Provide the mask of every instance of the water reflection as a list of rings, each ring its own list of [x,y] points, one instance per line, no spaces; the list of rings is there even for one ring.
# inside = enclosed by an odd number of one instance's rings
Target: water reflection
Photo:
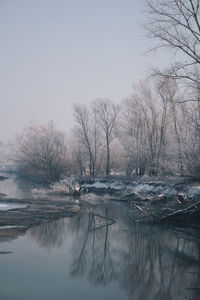
[[[86,215],[82,223],[80,228],[85,227],[85,231],[79,230],[78,235],[78,239],[80,242],[80,244],[75,242],[73,251],[74,255],[74,259],[72,264],[71,275],[74,276],[81,276],[84,274],[86,274],[90,282],[96,285],[104,285],[108,283],[113,280],[114,270],[111,253],[110,236],[110,226],[114,223],[108,216],[108,209],[105,209],[103,216],[94,213],[90,213]],[[99,225],[99,218],[103,220],[105,224]]]
[[[187,236],[181,235],[171,231],[164,230],[156,226],[149,226],[134,224],[128,216],[126,209],[119,206],[102,205],[94,210],[79,215],[71,219],[61,220],[45,224],[28,232],[29,237],[37,241],[39,245],[48,249],[63,246],[68,237],[73,237],[72,250],[71,277],[78,278],[86,277],[92,285],[100,286],[104,286],[112,282],[117,282],[121,288],[125,290],[130,299],[152,300],[166,299],[191,299],[195,300],[199,299],[200,275],[200,241],[192,239]]]
[[[53,248],[62,246],[63,244],[64,239],[65,235],[64,236],[65,230],[65,223],[63,219],[60,220],[46,223],[45,223],[38,227],[36,227],[32,229],[27,233],[27,237],[29,237],[34,240],[38,243],[40,247],[50,250]]]

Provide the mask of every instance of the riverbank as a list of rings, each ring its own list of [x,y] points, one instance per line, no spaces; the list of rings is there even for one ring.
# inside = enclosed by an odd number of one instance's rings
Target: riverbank
[[[162,178],[145,176],[128,179],[124,177],[118,177],[103,178],[67,178],[51,186],[46,190],[32,190],[33,194],[60,195],[68,195],[71,191],[71,195],[78,193],[82,202],[83,201],[93,203],[106,196],[107,201],[116,201],[128,207],[131,211],[131,217],[135,222],[152,223],[168,222],[186,226],[191,226],[200,228],[200,184],[191,180],[191,178],[185,177],[169,177]],[[87,195],[94,195],[91,197]]]
[[[72,202],[61,200],[37,199],[24,199],[6,198],[2,198],[0,201],[0,241],[6,239],[15,238],[25,233],[29,229],[36,226],[65,217],[72,217],[79,213],[81,208],[79,202],[76,201]],[[19,208],[9,209],[9,205],[18,204]],[[8,210],[1,210],[1,205],[5,206],[7,205]]]
[[[9,209],[5,210],[0,209],[0,239],[9,238],[14,238],[24,233],[28,229],[44,223],[66,217],[72,217],[82,210],[86,210],[90,207],[93,208],[100,204],[111,203],[118,203],[119,205],[126,206],[129,210],[129,218],[136,223],[145,223],[149,224],[162,223],[172,224],[172,226],[180,226],[200,229],[200,184],[196,182],[191,181],[187,178],[174,177],[159,179],[145,176],[145,177],[131,179],[119,178],[88,178],[82,179],[72,178],[68,178],[49,186],[44,189],[30,188],[29,196],[12,198],[2,193],[2,197],[0,197],[0,205],[8,205]],[[25,207],[9,208],[10,205],[15,203],[25,205]],[[14,181],[9,184],[14,185]],[[5,183],[10,180],[9,178]]]
[[[163,178],[161,179],[144,176],[145,177],[137,178],[133,181],[123,180],[116,181],[111,179],[107,180],[99,180],[95,179],[93,182],[83,182],[82,186],[88,189],[88,192],[92,192],[96,194],[102,194],[109,193],[111,201],[117,201],[129,207],[131,211],[131,217],[135,222],[152,223],[173,223],[182,226],[188,226],[198,228],[200,228],[200,184],[184,177],[177,177]]]

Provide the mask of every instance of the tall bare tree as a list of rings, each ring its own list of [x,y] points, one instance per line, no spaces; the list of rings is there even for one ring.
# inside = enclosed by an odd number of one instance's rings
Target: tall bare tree
[[[79,163],[82,164],[80,160],[84,153],[81,154],[80,150],[84,151],[87,155],[88,159],[89,171],[90,176],[94,176],[98,171],[100,167],[101,161],[100,152],[101,146],[100,139],[101,141],[100,127],[98,118],[96,110],[93,105],[88,108],[86,105],[76,104],[78,105],[74,105],[74,114],[76,122],[76,132],[78,140],[79,148],[78,156],[79,158]],[[83,166],[80,167],[83,169]]]
[[[115,137],[115,130],[117,122],[117,118],[119,111],[119,106],[114,104],[111,100],[107,99],[100,99],[95,101],[95,109],[97,114],[100,121],[100,125],[103,131],[105,139],[106,149],[106,175],[109,176],[110,174],[110,145],[113,140]]]
[[[130,175],[134,171],[138,175],[142,175],[146,172],[151,172],[155,169],[155,165],[158,151],[159,131],[159,118],[157,101],[154,101],[154,99],[150,89],[146,83],[141,83],[137,89],[134,94],[125,101],[123,106],[122,127],[121,137],[125,150],[128,155],[127,168],[127,174]]]

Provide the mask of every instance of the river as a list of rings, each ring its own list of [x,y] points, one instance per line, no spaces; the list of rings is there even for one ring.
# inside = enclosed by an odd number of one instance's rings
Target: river
[[[192,230],[181,228],[170,228],[156,225],[152,226],[134,223],[131,218],[131,210],[118,203],[112,203],[108,200],[103,198],[98,201],[92,201],[92,197],[88,196],[89,201],[85,203],[83,212],[72,218],[67,218],[47,223],[31,229],[25,235],[13,240],[0,242],[0,299],[5,300],[53,300],[58,299],[83,300],[114,299],[118,300],[135,299],[145,300],[174,299],[200,299],[200,241]],[[0,192],[7,192],[8,196],[24,197],[28,195],[29,187],[26,187],[12,179],[0,182]]]

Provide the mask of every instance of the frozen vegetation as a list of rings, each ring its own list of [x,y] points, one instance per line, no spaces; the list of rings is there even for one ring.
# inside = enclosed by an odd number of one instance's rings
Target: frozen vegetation
[[[184,180],[180,178],[166,180],[160,181],[153,181],[150,177],[148,182],[145,176],[145,180],[140,179],[137,181],[118,180],[104,179],[100,180],[94,178],[92,183],[90,179],[84,181],[74,177],[70,177],[62,180],[51,185],[47,188],[43,189],[33,189],[30,191],[34,194],[48,195],[71,195],[80,193],[80,195],[83,193],[100,193],[104,194],[109,193],[113,195],[118,194],[125,195],[130,194],[155,196],[156,195],[163,195],[167,197],[177,196],[182,194],[186,197],[192,199],[197,198],[200,194],[200,186],[196,183],[188,183]]]

